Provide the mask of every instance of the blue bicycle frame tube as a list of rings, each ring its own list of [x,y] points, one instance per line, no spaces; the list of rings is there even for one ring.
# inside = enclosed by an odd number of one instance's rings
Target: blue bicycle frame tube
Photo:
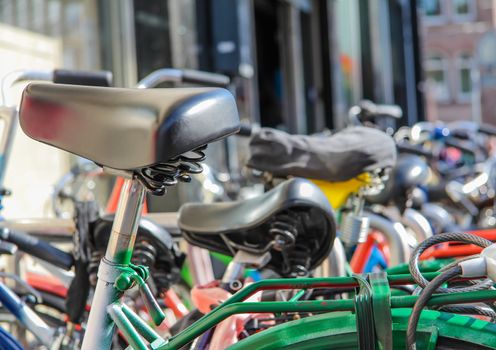
[[[40,341],[43,345],[48,346],[52,344],[54,336],[54,330],[49,326],[30,308],[9,288],[5,284],[0,282],[0,302],[6,309],[16,317],[18,321]]]

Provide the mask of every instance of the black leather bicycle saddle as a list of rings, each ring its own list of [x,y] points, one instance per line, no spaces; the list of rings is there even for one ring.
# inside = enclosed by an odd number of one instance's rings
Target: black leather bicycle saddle
[[[23,130],[29,137],[91,160],[100,165],[121,170],[135,170],[166,162],[182,154],[236,132],[240,128],[236,105],[233,97],[227,90],[215,88],[129,89],[34,83],[27,86],[23,93],[20,109],[20,123]]]
[[[296,259],[308,269],[312,269],[322,262],[329,253],[336,234],[336,226],[333,211],[326,197],[315,185],[308,181],[300,178],[295,178],[286,181],[260,196],[242,201],[210,204],[190,203],[182,206],[179,213],[178,225],[187,241],[192,244],[227,255],[231,255],[238,250],[254,253],[270,251],[272,256],[269,266],[284,274],[288,274],[286,263],[281,253],[281,248],[270,244],[282,238],[277,234],[282,234],[284,239],[294,240],[293,245],[288,246],[287,254],[296,265]]]
[[[291,135],[279,130],[264,128],[252,137],[250,144],[251,156],[247,164],[251,168],[269,172],[277,177],[295,176],[314,179],[332,181],[344,181],[353,178],[362,173],[387,168],[394,166],[396,159],[396,147],[394,141],[390,136],[379,130],[366,127],[357,126],[347,128],[331,136],[321,136]]]

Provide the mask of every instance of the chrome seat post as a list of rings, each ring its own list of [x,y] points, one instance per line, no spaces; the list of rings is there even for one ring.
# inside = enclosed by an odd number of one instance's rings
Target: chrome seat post
[[[136,179],[126,179],[122,189],[112,229],[105,256],[100,263],[98,274],[98,279],[86,329],[86,335],[83,339],[82,350],[109,349],[112,343],[112,339],[114,332],[114,324],[107,312],[107,307],[120,298],[122,293],[114,288],[114,282],[120,273],[119,267],[126,266],[130,263],[141,213],[145,196],[145,189],[142,183]]]

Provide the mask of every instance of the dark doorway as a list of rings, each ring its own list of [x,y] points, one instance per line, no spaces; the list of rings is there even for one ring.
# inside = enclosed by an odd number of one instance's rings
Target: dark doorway
[[[255,37],[257,56],[257,71],[258,87],[260,106],[260,118],[262,126],[275,127],[279,126],[283,124],[282,111],[282,73],[280,59],[280,47],[278,37],[278,30],[277,2],[269,0],[255,0],[254,4],[255,24]]]

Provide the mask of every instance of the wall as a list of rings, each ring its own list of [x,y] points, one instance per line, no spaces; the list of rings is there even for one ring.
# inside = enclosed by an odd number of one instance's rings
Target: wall
[[[422,50],[425,58],[432,54],[442,54],[446,61],[446,75],[450,97],[445,101],[436,101],[433,96],[433,92],[428,86],[424,86],[428,106],[427,111],[428,119],[448,121],[477,119],[473,112],[471,98],[458,98],[459,74],[457,59],[461,53],[470,53],[474,55],[476,47],[481,37],[493,28],[493,0],[474,0],[473,4],[474,8],[473,17],[460,20],[453,18],[452,1],[441,0],[444,12],[442,18],[430,20],[424,15],[421,22],[423,46]]]
[[[5,180],[5,186],[12,191],[13,195],[5,199],[3,203],[5,207],[3,213],[6,218],[39,217],[47,215],[46,205],[52,191],[52,186],[62,174],[69,169],[69,154],[32,140],[25,136],[20,128],[17,129]],[[46,70],[60,67],[62,59],[62,48],[61,41],[50,37],[6,25],[0,24],[0,56],[2,60],[0,67],[0,77],[14,70],[25,69],[39,69]],[[9,103],[18,103],[22,85],[13,89],[9,99]]]

